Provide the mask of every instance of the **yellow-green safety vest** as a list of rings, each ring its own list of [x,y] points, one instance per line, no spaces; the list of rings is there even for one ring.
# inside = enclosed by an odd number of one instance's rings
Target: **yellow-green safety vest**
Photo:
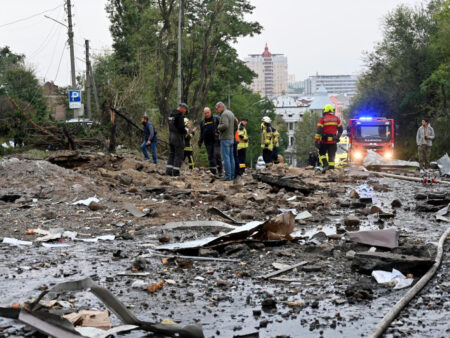
[[[269,125],[264,125],[263,129],[262,129],[261,148],[264,149],[266,148],[271,151],[273,150],[273,134],[272,127]]]
[[[247,131],[244,125],[240,124],[239,123],[238,132],[239,138],[239,142],[237,146],[238,150],[241,149],[247,148],[249,146],[249,142],[248,135]]]

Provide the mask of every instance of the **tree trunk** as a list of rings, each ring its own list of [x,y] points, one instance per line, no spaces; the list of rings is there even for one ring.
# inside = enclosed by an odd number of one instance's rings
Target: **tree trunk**
[[[115,117],[115,113],[113,109],[110,109],[111,122],[110,137],[109,149],[107,150],[111,153],[115,153],[116,145],[116,128]]]

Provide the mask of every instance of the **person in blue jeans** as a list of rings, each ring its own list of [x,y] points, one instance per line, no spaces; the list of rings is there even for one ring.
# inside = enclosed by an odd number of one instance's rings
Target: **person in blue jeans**
[[[216,110],[220,115],[220,119],[218,129],[220,133],[219,137],[221,145],[222,160],[224,165],[225,172],[225,176],[224,180],[229,181],[233,180],[235,176],[234,146],[234,138],[235,124],[237,126],[236,119],[233,113],[225,107],[224,103],[218,102],[215,106]]]
[[[144,155],[145,159],[149,159],[149,156],[147,151],[147,147],[150,146],[150,148],[154,164],[157,164],[157,155],[156,151],[157,145],[157,132],[152,123],[149,121],[147,116],[143,116],[141,119],[144,129],[144,141],[141,145],[141,149]]]

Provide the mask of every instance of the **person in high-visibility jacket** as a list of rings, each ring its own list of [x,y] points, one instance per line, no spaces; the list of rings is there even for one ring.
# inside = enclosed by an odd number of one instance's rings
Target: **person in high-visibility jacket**
[[[270,167],[272,165],[273,155],[273,134],[270,117],[266,116],[264,116],[262,120],[261,145],[261,146],[263,153],[263,157],[265,164],[266,162],[266,167]]]
[[[279,162],[278,158],[279,142],[280,135],[278,131],[273,127],[272,126],[273,140],[273,162],[274,164],[278,164]]]
[[[249,141],[248,134],[246,128],[246,127],[248,120],[247,118],[243,118],[239,124],[238,127],[238,132],[239,142],[237,146],[238,152],[239,164],[239,168],[240,176],[242,176],[245,171],[246,165],[246,151],[249,145]]]
[[[186,135],[185,136],[185,140],[184,155],[183,162],[187,157],[188,161],[188,165],[190,170],[192,170],[193,169],[195,164],[193,154],[192,139],[195,134],[196,128],[195,128],[191,130],[191,127],[189,119],[185,118],[184,120],[187,131]]]
[[[337,149],[337,144],[343,132],[342,124],[339,118],[334,115],[334,107],[330,104],[326,104],[323,110],[323,115],[318,122],[315,138],[315,144],[319,151],[319,161],[324,171],[335,168],[335,157]],[[328,155],[328,161],[327,158],[327,153]]]

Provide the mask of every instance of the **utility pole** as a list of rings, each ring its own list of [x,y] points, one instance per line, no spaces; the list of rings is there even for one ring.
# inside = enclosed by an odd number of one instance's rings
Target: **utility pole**
[[[86,104],[88,119],[92,120],[91,99],[91,88],[90,73],[90,69],[89,48],[89,40],[85,40],[86,58]]]
[[[177,98],[178,101],[177,104],[181,103],[182,96],[182,92],[181,71],[181,26],[182,14],[183,0],[179,0],[179,8],[178,29],[178,76],[177,74],[178,79]]]
[[[74,35],[73,30],[72,21],[71,4],[71,0],[66,0],[67,11],[68,17],[68,35],[69,39],[70,55],[71,69],[71,73],[72,89],[76,89],[75,67],[74,47],[73,38]]]
[[[98,114],[100,113],[100,109],[98,96],[95,82],[95,78],[93,72],[91,64],[89,64],[89,73],[92,86],[94,97],[97,113]]]

